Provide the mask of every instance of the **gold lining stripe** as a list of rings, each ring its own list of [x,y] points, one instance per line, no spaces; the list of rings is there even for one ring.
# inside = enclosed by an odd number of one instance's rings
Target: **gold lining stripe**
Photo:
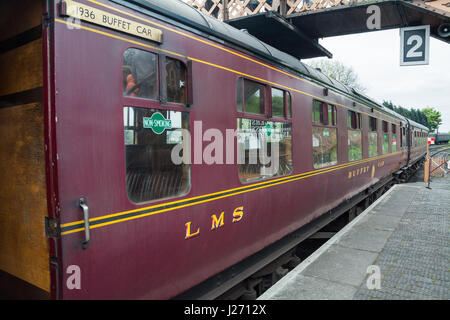
[[[168,202],[152,206],[111,214],[89,219],[90,222],[135,212],[142,211],[187,201],[194,200],[199,198],[213,196],[218,194],[233,191],[237,191],[230,194],[199,201],[178,206],[174,208],[168,208],[127,218],[115,220],[92,226],[91,229],[124,221],[135,219],[160,213],[168,211],[173,211],[182,208],[208,202],[236,195],[274,186],[299,180],[317,175],[331,172],[349,167],[356,166],[365,163],[402,153],[402,151],[397,152],[366,159],[356,161],[336,166],[329,167],[300,174],[297,175],[284,177],[272,180],[266,180],[262,182],[250,185],[242,186],[237,188],[224,190],[210,194],[206,194],[190,198],[186,198],[172,202]],[[84,222],[84,219],[70,223],[62,224],[61,227],[66,227],[82,223]],[[84,230],[84,228],[80,228],[61,233],[63,235]],[[240,190],[253,186],[257,186],[259,185],[263,185],[259,187],[241,191]],[[268,185],[264,185],[262,184],[272,183]]]
[[[94,221],[102,219],[139,211],[147,210],[159,207],[178,203],[190,200],[194,200],[200,198],[208,196],[213,196],[221,193],[244,189],[250,186],[255,186],[265,184],[269,182],[274,182],[288,179],[305,175],[313,173],[322,173],[325,171],[327,172],[334,168],[338,169],[358,165],[362,163],[373,161],[392,155],[397,154],[402,152],[398,150],[398,152],[355,161],[349,162],[342,164],[319,169],[291,176],[283,176],[283,177],[271,180],[265,180],[261,182],[253,184],[250,184],[235,188],[223,190],[214,193],[206,194],[190,198],[186,198],[171,202],[162,203],[157,205],[135,209],[118,213],[107,215],[89,219],[89,221]],[[85,220],[80,220],[74,222],[63,224],[60,226],[65,227],[81,223]]]
[[[164,29],[194,40],[216,48],[223,51],[227,52],[245,59],[278,72],[299,80],[320,88],[324,86],[303,78],[302,78],[290,73],[284,71],[280,69],[258,61],[253,59],[234,51],[228,49],[221,46],[194,36],[188,34],[169,27],[163,25],[153,21],[143,18],[129,12],[115,8],[111,6],[104,4],[94,0],[87,0],[87,1],[120,13],[134,18],[154,25]],[[359,104],[364,107],[371,108],[367,106],[335,91],[332,91],[337,95],[345,98],[351,101]],[[373,110],[381,115],[385,116],[389,119],[394,119],[394,121],[402,121],[399,119],[394,118],[387,114],[381,112],[377,110]],[[371,114],[363,112],[364,114],[369,115]],[[324,101],[322,98],[317,98],[320,99]]]

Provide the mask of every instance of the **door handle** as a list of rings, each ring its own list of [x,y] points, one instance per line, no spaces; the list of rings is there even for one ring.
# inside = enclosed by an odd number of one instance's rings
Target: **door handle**
[[[84,217],[85,238],[86,239],[82,241],[82,248],[85,249],[88,247],[88,244],[90,240],[90,235],[89,216],[89,209],[86,202],[86,198],[85,197],[81,197],[79,200],[79,206],[82,208]]]

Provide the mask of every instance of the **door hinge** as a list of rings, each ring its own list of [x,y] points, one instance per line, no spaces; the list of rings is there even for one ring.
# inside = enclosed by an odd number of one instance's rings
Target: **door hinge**
[[[61,236],[61,232],[60,223],[59,219],[53,218],[45,217],[45,229],[46,237],[51,238],[58,238]]]

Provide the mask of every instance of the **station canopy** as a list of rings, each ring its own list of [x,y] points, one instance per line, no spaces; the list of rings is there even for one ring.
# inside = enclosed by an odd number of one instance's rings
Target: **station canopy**
[[[280,50],[300,59],[310,58],[324,56],[331,58],[332,54],[326,49],[318,43],[318,39],[314,38],[302,31],[302,28],[297,27],[275,11],[261,13],[225,21],[230,25],[238,29],[244,29],[262,41]]]
[[[440,26],[450,23],[450,0],[434,0],[430,1],[414,0],[380,0],[378,1],[360,1],[345,5],[332,6],[328,8],[312,10],[282,16],[273,12],[260,13],[227,20],[227,23],[239,29],[246,29],[250,34],[282,51],[286,52],[300,59],[324,56],[331,57],[330,53],[317,42],[319,38],[353,34],[366,32],[377,31],[368,29],[367,24],[368,17],[372,14],[366,12],[369,5],[377,5],[380,9],[380,30],[423,25],[430,25],[430,35],[440,40],[450,43],[450,36],[444,36],[437,30]]]

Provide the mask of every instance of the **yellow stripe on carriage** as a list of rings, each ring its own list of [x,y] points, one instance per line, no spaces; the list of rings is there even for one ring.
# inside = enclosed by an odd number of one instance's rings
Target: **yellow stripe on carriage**
[[[329,167],[322,169],[300,174],[267,181],[256,184],[225,190],[218,192],[175,201],[144,208],[136,209],[89,219],[90,222],[105,219],[130,213],[137,212],[178,203],[211,196],[232,191],[237,191],[232,193],[216,197],[210,199],[202,200],[171,208],[167,208],[126,218],[109,221],[104,223],[91,226],[92,229],[121,222],[140,218],[164,212],[171,211],[220,199],[237,195],[274,186],[299,180],[317,175],[334,171],[358,165],[362,163],[368,162],[376,160],[397,154],[402,153],[402,151],[392,153],[368,159],[361,160],[337,166]],[[78,224],[85,222],[83,220],[60,225],[62,227],[66,227]],[[64,235],[85,230],[84,228],[80,228],[60,233]],[[241,189],[260,185],[262,184],[269,184],[247,190],[243,190]]]

